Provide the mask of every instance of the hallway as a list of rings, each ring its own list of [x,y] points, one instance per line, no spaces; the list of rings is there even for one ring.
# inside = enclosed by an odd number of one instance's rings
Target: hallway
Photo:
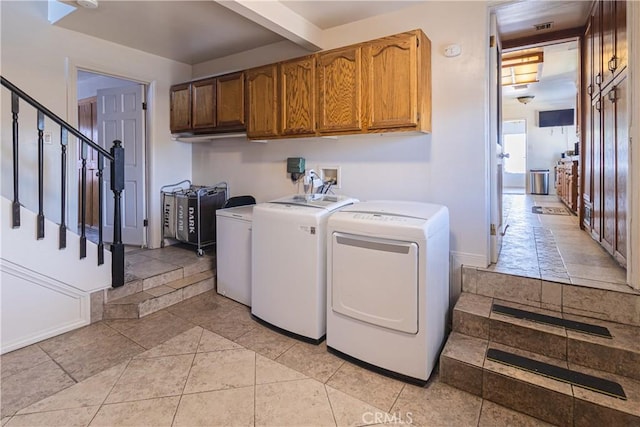
[[[614,290],[633,293],[638,293],[626,284],[626,271],[596,242],[584,231],[579,228],[578,217],[565,210],[565,214],[533,213],[533,206],[548,208],[565,208],[556,195],[504,194],[504,222],[508,226],[503,239],[503,245],[497,263],[489,266],[487,270],[552,281],[580,285],[593,288]],[[557,213],[563,209],[551,209]]]

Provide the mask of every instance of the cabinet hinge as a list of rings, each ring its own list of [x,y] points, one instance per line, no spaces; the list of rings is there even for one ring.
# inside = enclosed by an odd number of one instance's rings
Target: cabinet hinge
[[[146,227],[148,226],[148,219],[144,219],[143,222],[143,226]]]
[[[147,110],[147,103],[145,102],[142,103],[142,108],[143,110]]]
[[[417,38],[416,37],[417,47],[419,47],[420,41],[420,40],[421,39]]]
[[[420,121],[421,117],[421,115],[418,111],[417,116],[417,121]]]
[[[495,236],[496,234],[496,228],[495,224],[491,224],[490,227],[490,235]]]

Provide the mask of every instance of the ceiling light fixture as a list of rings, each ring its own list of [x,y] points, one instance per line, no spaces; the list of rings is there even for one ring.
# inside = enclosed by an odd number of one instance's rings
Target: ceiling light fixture
[[[534,99],[534,97],[533,95],[529,95],[527,96],[523,96],[517,97],[517,100],[521,103],[526,105]]]
[[[77,0],[77,4],[85,8],[90,9],[97,9],[98,7],[98,0]]]
[[[538,82],[538,76],[541,74],[543,61],[543,52],[539,51],[535,52],[531,52],[514,56],[504,56],[502,59],[502,66],[501,81],[503,86],[525,84]]]

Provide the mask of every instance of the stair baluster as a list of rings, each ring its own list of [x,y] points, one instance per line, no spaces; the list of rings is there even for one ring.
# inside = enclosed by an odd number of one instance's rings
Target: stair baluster
[[[19,173],[19,125],[18,120],[20,98],[37,110],[38,149],[38,200],[37,239],[43,239],[45,234],[44,207],[44,131],[45,116],[61,127],[60,139],[61,151],[61,218],[59,230],[59,249],[66,248],[67,173],[68,164],[67,159],[68,134],[75,136],[81,145],[82,158],[81,209],[82,213],[80,258],[86,258],[86,235],[85,231],[86,207],[86,169],[87,151],[90,147],[98,152],[98,175],[100,179],[99,194],[99,224],[98,265],[104,264],[103,220],[104,202],[102,181],[105,159],[111,162],[111,189],[114,194],[114,235],[111,247],[112,257],[112,287],[124,286],[124,246],[122,242],[121,195],[124,188],[124,149],[120,140],[115,140],[109,152],[100,146],[3,77],[0,75],[0,83],[11,92],[12,119],[13,179],[12,228],[20,228]]]
[[[80,240],[80,257],[81,259],[86,257],[86,186],[86,175],[87,167],[86,169],[87,159],[87,146],[84,141],[81,141],[81,159],[82,164],[81,169],[81,216],[80,225],[81,229]]]
[[[13,157],[13,188],[14,192],[12,206],[12,227],[16,228],[20,226],[20,213],[19,190],[19,182],[18,178],[19,172],[19,156],[18,141],[19,129],[18,125],[19,105],[19,95],[15,92],[13,90],[11,94],[12,98],[12,111]]]

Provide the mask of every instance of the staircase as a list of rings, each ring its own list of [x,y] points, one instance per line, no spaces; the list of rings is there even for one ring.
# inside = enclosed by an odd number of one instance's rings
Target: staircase
[[[509,275],[472,268],[463,267],[463,291],[453,311],[452,330],[440,358],[440,377],[443,382],[512,409],[560,426],[640,426],[640,292],[596,289]]]
[[[141,318],[167,307],[215,288],[215,257],[206,253],[201,257],[197,256],[192,247],[186,248],[181,245],[177,245],[158,249],[143,249],[126,254],[126,282],[123,287],[104,289],[102,318],[106,320],[111,319],[130,319]]]

